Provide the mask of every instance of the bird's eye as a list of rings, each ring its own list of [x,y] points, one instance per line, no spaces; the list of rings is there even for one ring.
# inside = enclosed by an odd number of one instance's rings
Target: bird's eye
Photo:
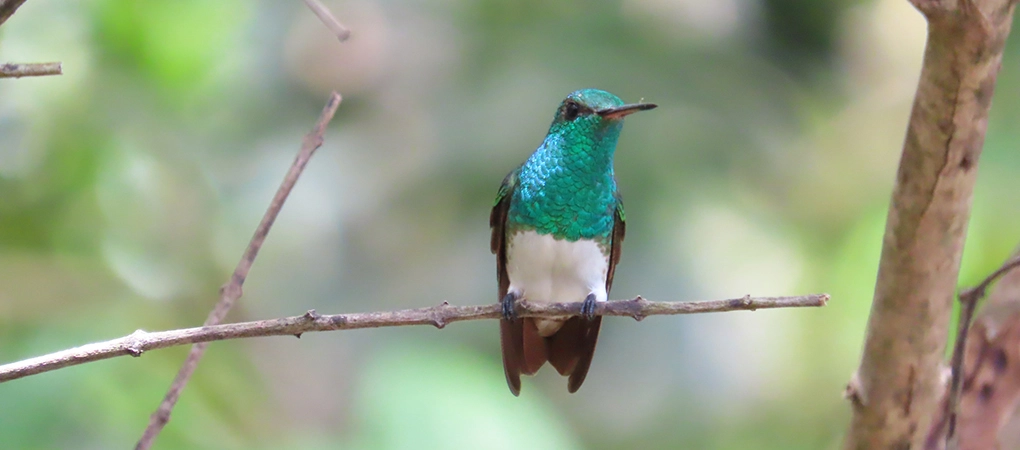
[[[564,110],[564,118],[568,121],[572,121],[577,118],[580,112],[580,106],[573,102],[568,102]]]

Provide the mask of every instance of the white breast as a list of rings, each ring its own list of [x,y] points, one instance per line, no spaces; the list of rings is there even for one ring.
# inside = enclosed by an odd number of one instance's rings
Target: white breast
[[[507,269],[510,282],[509,290],[532,302],[554,303],[583,301],[591,293],[595,294],[596,301],[606,301],[608,296],[605,287],[608,268],[608,256],[604,254],[597,243],[591,240],[568,241],[564,239],[557,240],[551,235],[538,234],[534,231],[516,232],[509,240],[507,248]],[[535,321],[540,335],[551,336],[561,327],[563,320],[544,319]]]

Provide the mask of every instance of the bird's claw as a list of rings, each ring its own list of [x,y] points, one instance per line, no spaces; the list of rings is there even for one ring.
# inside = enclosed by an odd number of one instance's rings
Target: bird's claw
[[[582,304],[581,309],[581,313],[585,318],[592,321],[595,317],[596,305],[597,307],[596,301],[595,294],[591,292],[585,299]]]
[[[517,315],[515,309],[515,305],[517,298],[513,293],[507,293],[505,297],[501,301],[503,319],[508,321],[512,321],[517,319]]]

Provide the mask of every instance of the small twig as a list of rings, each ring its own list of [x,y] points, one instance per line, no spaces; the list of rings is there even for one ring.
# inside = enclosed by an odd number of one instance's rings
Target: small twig
[[[29,63],[25,64],[9,63],[0,64],[0,78],[16,78],[36,76],[62,75],[62,66],[60,62],[49,62],[47,63]]]
[[[946,401],[944,415],[949,418],[946,439],[946,448],[949,449],[955,446],[954,438],[955,434],[959,400],[962,383],[962,369],[967,336],[970,325],[978,302],[984,297],[989,286],[999,278],[1015,268],[1020,267],[1020,255],[1007,261],[998,269],[987,277],[975,287],[963,290],[959,294],[959,300],[961,304],[961,310],[956,339],[951,362],[951,381],[948,401]]]
[[[267,320],[208,326],[151,333],[139,330],[130,335],[108,341],[86,345],[0,366],[0,383],[62,368],[115,357],[128,355],[137,357],[150,350],[189,344],[205,344],[211,341],[268,336],[299,335],[310,332],[418,325],[430,325],[441,329],[451,322],[501,318],[500,304],[480,306],[452,306],[445,302],[437,306],[393,311],[327,315],[319,315],[313,310],[299,316]],[[795,307],[823,307],[830,298],[826,293],[805,296],[752,298],[748,296],[736,299],[695,302],[652,302],[639,297],[629,300],[618,300],[598,304],[595,314],[606,316],[627,316],[639,320],[650,315],[671,315]],[[516,306],[519,317],[560,317],[580,314],[582,303],[539,304],[522,301]]]
[[[50,62],[48,63],[28,63],[24,64],[8,63],[0,64],[0,78],[17,78],[35,76],[62,75],[62,68],[60,62]],[[26,0],[0,0],[0,25],[4,24],[18,9]]]
[[[350,37],[351,31],[346,27],[331,13],[327,7],[318,0],[304,0],[305,3],[330,31],[334,33],[341,43],[345,41]]]
[[[255,259],[284,203],[312,155],[322,145],[324,132],[328,124],[332,119],[341,101],[339,93],[333,92],[313,130],[305,137],[300,150],[249,243],[227,284],[220,288],[220,299],[205,321],[204,328],[219,324],[242,293],[242,286]],[[206,341],[196,340],[189,354],[157,410],[151,415],[149,424],[136,446],[136,450],[148,449],[167,422],[181,392],[193,373],[207,346]]]
[[[0,0],[0,25],[7,21],[26,0]]]

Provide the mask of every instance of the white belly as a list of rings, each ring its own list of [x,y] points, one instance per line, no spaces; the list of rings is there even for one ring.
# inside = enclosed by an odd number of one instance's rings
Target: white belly
[[[608,269],[608,256],[604,254],[596,242],[589,240],[568,241],[555,239],[552,235],[544,235],[531,231],[517,232],[510,237],[507,248],[507,270],[510,283],[509,289],[530,302],[552,303],[584,301],[589,294],[594,293],[596,301],[606,301],[608,297],[605,286]],[[540,319],[535,321],[540,335],[548,337],[557,332],[564,321],[559,319]]]

